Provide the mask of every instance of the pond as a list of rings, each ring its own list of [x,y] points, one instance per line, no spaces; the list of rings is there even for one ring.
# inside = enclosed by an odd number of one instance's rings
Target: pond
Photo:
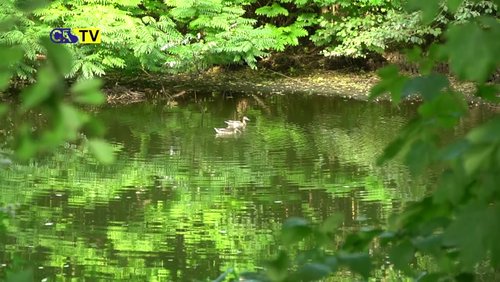
[[[0,250],[0,277],[20,258],[32,266],[36,280],[60,280],[64,278],[147,281],[188,281],[214,279],[229,268],[254,271],[277,253],[279,243],[278,232],[286,217],[300,216],[317,223],[333,214],[343,215],[341,230],[345,232],[363,227],[384,225],[389,215],[397,211],[407,202],[421,198],[432,185],[432,178],[414,180],[402,163],[392,162],[382,167],[375,166],[376,158],[402,125],[415,114],[415,106],[409,103],[398,108],[382,102],[375,103],[320,96],[285,95],[267,96],[220,93],[191,94],[189,98],[175,102],[160,101],[98,108],[92,111],[108,128],[107,135],[117,152],[117,162],[109,166],[99,165],[82,145],[68,144],[51,155],[42,156],[26,164],[13,163],[0,166],[0,205],[15,204],[16,212],[6,225],[11,234],[3,238],[4,244]],[[251,119],[242,133],[221,138],[215,136],[214,127],[222,127],[226,119],[240,118],[244,115]]]

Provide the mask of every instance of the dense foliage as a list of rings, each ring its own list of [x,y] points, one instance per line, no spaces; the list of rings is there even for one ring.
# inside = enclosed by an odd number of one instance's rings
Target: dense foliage
[[[24,59],[15,69],[17,77],[24,79],[33,79],[38,55],[46,53],[38,38],[47,38],[53,27],[99,27],[102,31],[102,44],[97,46],[80,44],[69,46],[75,60],[66,76],[87,78],[104,75],[108,71],[118,68],[141,69],[150,71],[173,72],[201,71],[215,64],[246,64],[255,68],[258,60],[264,58],[273,52],[284,51],[290,46],[317,46],[314,50],[327,56],[342,57],[364,57],[370,54],[396,50],[413,45],[427,46],[432,42],[441,40],[447,24],[467,21],[483,15],[496,15],[498,6],[490,1],[456,1],[453,7],[435,5],[436,10],[422,21],[421,13],[404,10],[404,1],[362,0],[352,1],[285,0],[264,2],[252,0],[228,1],[222,0],[200,1],[151,0],[105,1],[72,1],[58,0],[27,13],[17,9],[13,0],[2,1],[0,15],[2,19],[16,18],[13,28],[4,32],[0,39],[0,43],[7,45],[19,45],[24,51]]]

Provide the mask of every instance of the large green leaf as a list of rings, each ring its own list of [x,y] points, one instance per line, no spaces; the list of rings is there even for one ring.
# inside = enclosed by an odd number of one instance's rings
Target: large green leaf
[[[91,139],[88,141],[88,145],[90,149],[98,161],[99,161],[104,164],[108,164],[113,163],[115,159],[113,147],[107,142],[101,139]]]
[[[489,18],[485,18],[480,22],[469,22],[462,25],[457,25],[450,27],[446,34],[447,40],[445,47],[445,51],[449,57],[451,70],[461,78],[478,82],[485,82],[496,68],[500,65],[500,41],[497,39],[500,38],[500,23],[495,19]]]
[[[103,82],[98,79],[88,79],[84,80],[80,80],[71,87],[72,92],[75,93],[75,101],[84,104],[99,105],[106,101],[105,95],[100,91],[100,87],[102,86]]]
[[[61,44],[55,44],[49,40],[48,36],[47,38],[42,38],[42,45],[46,48],[48,57],[50,62],[54,64],[55,68],[60,76],[63,77],[68,74],[71,70],[73,66],[73,59],[72,55],[67,47]]]
[[[389,256],[391,261],[395,267],[406,272],[407,273],[411,273],[411,266],[410,264],[414,258],[415,248],[410,241],[407,239],[397,244],[390,249]]]
[[[456,218],[445,232],[444,241],[446,245],[455,245],[459,248],[460,260],[464,267],[470,268],[485,257],[491,246],[494,241],[499,240],[491,235],[498,234],[498,230],[489,230],[493,226],[497,226],[496,222],[500,219],[497,208],[493,207],[489,207],[476,203],[470,204],[460,211]]]
[[[35,107],[49,98],[53,92],[53,88],[57,81],[57,76],[51,68],[46,67],[38,70],[37,82],[29,87],[24,89],[21,93],[22,103],[22,108],[26,110]]]

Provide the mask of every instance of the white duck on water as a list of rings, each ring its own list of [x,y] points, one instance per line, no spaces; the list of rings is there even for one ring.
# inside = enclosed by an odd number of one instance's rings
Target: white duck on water
[[[214,128],[215,132],[216,130],[217,135],[231,135],[236,134],[242,132],[237,128],[228,127],[226,128]]]
[[[227,124],[227,128],[243,129],[245,128],[247,123],[246,122],[251,120],[248,117],[244,116],[241,121],[237,120],[228,120],[224,122]]]

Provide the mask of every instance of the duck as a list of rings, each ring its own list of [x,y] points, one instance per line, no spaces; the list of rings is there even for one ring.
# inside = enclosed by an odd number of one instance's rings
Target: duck
[[[236,134],[242,132],[238,129],[240,128],[232,127],[228,127],[226,128],[214,128],[215,132],[216,130],[217,135],[231,135]]]
[[[235,128],[239,129],[241,128],[245,128],[247,123],[246,122],[251,120],[248,117],[244,116],[241,121],[237,120],[226,120],[225,123],[227,124],[227,128]]]

